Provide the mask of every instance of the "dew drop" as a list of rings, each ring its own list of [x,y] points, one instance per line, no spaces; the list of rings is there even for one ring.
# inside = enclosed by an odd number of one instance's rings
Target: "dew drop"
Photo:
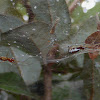
[[[11,30],[12,30],[12,28],[8,28]]]
[[[7,44],[10,45],[10,43]]]
[[[58,62],[60,61],[55,61]]]
[[[22,54],[21,54],[21,56],[26,56]]]
[[[59,0],[55,0],[58,2],[59,2]]]
[[[26,21],[30,20],[29,19],[29,16],[27,15],[23,15],[23,19]]]
[[[31,30],[35,31],[37,29],[34,28]]]
[[[34,9],[38,8],[36,7],[38,6],[34,6]]]
[[[17,43],[15,40],[13,43]]]
[[[74,21],[75,20],[71,18],[71,22],[73,23]]]
[[[59,76],[61,76],[60,72],[58,75]]]
[[[25,35],[22,36],[25,37]]]
[[[56,51],[59,52],[59,50]]]
[[[87,9],[85,8],[83,8],[83,12],[86,13],[87,13]]]
[[[16,47],[19,48],[19,46]]]

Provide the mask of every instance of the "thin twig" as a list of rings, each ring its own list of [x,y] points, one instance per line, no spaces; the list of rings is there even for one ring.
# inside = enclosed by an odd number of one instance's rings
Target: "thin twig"
[[[92,85],[91,90],[90,99],[88,100],[93,100],[94,94],[94,60],[92,60],[93,64],[92,69]]]
[[[82,0],[74,0],[70,6],[69,7],[69,13],[71,14],[77,6],[79,1],[80,3],[84,1]]]
[[[98,13],[96,13],[96,17],[97,25],[97,30],[100,30],[100,21]]]

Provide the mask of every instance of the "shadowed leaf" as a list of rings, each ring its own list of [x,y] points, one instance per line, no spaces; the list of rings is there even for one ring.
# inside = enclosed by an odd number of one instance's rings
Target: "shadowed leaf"
[[[58,23],[57,23],[55,32],[56,36],[59,41],[66,39],[69,34],[70,30],[70,24],[71,24],[69,15],[67,7],[65,0],[58,0],[60,1],[56,0],[30,0],[31,5],[33,12],[35,15],[35,19],[40,21],[44,21],[44,22],[49,24],[49,25],[53,26],[53,24],[55,24],[56,19],[59,19]]]
[[[32,97],[32,95],[25,85],[23,81],[20,76],[14,73],[11,72],[9,73],[0,74],[0,88],[6,91],[14,93],[28,96]]]

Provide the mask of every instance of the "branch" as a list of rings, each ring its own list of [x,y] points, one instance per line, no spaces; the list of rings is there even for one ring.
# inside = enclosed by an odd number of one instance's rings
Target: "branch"
[[[45,89],[44,96],[44,100],[52,100],[52,65],[55,63],[47,63],[49,64],[45,64],[44,67],[44,85]],[[49,59],[54,59],[56,56],[57,51],[58,53],[59,45],[58,44],[54,44],[51,50],[48,52],[47,57]]]
[[[44,68],[44,85],[45,89],[43,90],[45,90],[44,95],[44,100],[52,100],[52,75],[51,66],[49,65],[45,65]]]

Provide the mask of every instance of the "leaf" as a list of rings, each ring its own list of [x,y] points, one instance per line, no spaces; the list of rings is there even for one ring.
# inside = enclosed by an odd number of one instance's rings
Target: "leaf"
[[[85,41],[86,44],[92,44],[92,46],[88,48],[93,49],[99,49],[100,47],[100,45],[98,45],[100,42],[100,31],[97,31],[93,33],[89,36],[87,38]],[[97,51],[92,50],[90,51],[89,52],[89,56],[91,60],[92,58],[92,60],[96,58],[99,54],[99,51]]]
[[[86,44],[91,44],[91,46],[87,48],[94,49],[90,51],[89,50],[89,54],[88,52],[90,59],[94,60],[99,54],[99,51],[94,51],[95,48],[95,50],[100,48],[100,44],[99,46],[100,40],[100,29],[99,31],[100,27],[99,16],[97,14],[96,19],[98,21],[97,24],[97,28],[98,30],[90,35],[90,37],[89,35],[85,41]]]
[[[49,33],[50,27],[46,24],[42,22],[32,22],[34,23],[26,24],[13,30],[1,34],[1,38],[2,44],[6,44],[4,43],[8,44],[8,43],[13,46],[18,46],[16,47],[20,46],[21,47],[26,51],[34,56],[35,55],[39,55],[40,52],[44,54],[44,55],[48,53],[50,46],[50,42],[48,41],[52,41],[50,39],[51,37]]]
[[[70,53],[69,55],[68,52],[69,48],[67,47],[72,46],[77,46],[84,45],[86,38],[92,34],[90,33],[93,33],[97,31],[97,26],[96,17],[92,17],[92,18],[87,19],[87,21],[86,21],[80,26],[79,27],[79,28],[76,32],[74,28],[72,28],[71,33],[69,37],[70,38],[67,38],[66,42],[61,44],[60,45],[60,53],[67,55],[68,60],[70,57]],[[83,52],[78,52],[74,54],[72,55],[74,56],[71,55],[74,59],[75,56],[78,56],[80,53],[81,55],[85,52],[81,53]],[[83,57],[82,59],[84,59]],[[83,60],[82,61],[83,63]]]
[[[71,34],[69,39],[68,39],[67,43],[62,44],[60,45],[61,49],[61,52],[64,51],[62,52],[67,54],[67,58],[70,59],[68,58],[73,57],[74,59],[74,57],[79,55],[80,53],[82,55],[83,54],[87,52],[89,52],[84,50],[73,54],[68,54],[68,48],[69,50],[68,46],[80,46],[80,45],[84,46],[85,41],[87,37],[91,35],[91,33],[93,33],[97,31],[97,26],[96,17],[93,17],[89,19],[81,25],[76,33],[74,33],[74,29],[72,29],[73,34]],[[82,56],[81,59],[79,58],[80,59],[80,63],[84,64],[83,63],[84,56]]]
[[[6,73],[0,74],[0,89],[13,93],[18,94],[24,95],[28,96],[33,97],[29,90],[28,89],[25,85],[23,81],[20,76],[12,72],[8,73]]]
[[[99,82],[100,84],[100,77],[99,79],[100,75],[100,69],[98,65],[97,67],[97,62],[100,66],[100,57],[99,57],[94,60],[94,65],[93,62],[86,53],[85,56],[84,67],[82,68],[84,68],[82,72],[83,76],[84,85],[84,89],[86,93],[85,96],[86,94],[87,99],[89,99],[93,88],[94,92],[93,94],[94,96],[94,100],[98,100],[96,99],[100,98],[99,91],[100,93],[100,89],[99,86],[100,88]]]
[[[6,61],[4,63],[1,59],[0,62],[0,73],[13,72],[19,74],[18,67],[17,69],[16,64],[10,63]],[[12,58],[13,56],[12,52],[11,52],[10,48],[2,46],[0,46],[0,57],[5,57]]]
[[[97,26],[96,17],[92,17],[88,19],[80,26],[79,27],[79,28],[76,33],[74,33],[74,29],[72,29],[73,35],[71,33],[71,36],[70,41],[74,44],[79,44],[84,43],[87,37],[93,33],[97,31]]]
[[[26,8],[25,8],[21,2],[18,2],[21,0],[11,0],[13,1],[9,0],[3,0],[1,1],[0,2],[0,14],[5,15],[12,15],[17,17],[21,19],[23,19],[23,16],[26,15],[27,16]],[[23,11],[23,12],[22,13],[22,11]]]
[[[73,75],[67,80],[71,81],[76,80],[74,81],[79,80],[81,79],[80,76],[81,72],[75,72],[77,73],[73,73]]]
[[[33,12],[35,15],[35,19],[39,21],[42,21],[52,26],[54,26],[52,25],[56,23],[54,22],[58,19],[59,19],[58,24],[57,22],[55,33],[58,40],[61,41],[65,39],[66,39],[69,34],[70,30],[70,24],[71,24],[69,15],[67,7],[65,0],[58,0],[60,1],[56,0],[30,0],[31,5]]]
[[[70,94],[69,95],[70,90],[69,92],[69,87],[67,86],[62,87],[64,88],[60,87],[53,88],[53,94],[52,92],[53,98],[53,100],[61,100],[68,99],[68,98]],[[65,91],[67,92],[64,92]]]
[[[10,0],[4,0],[0,1],[0,14],[5,14],[7,10],[11,5],[10,4]]]
[[[2,32],[6,32],[7,31],[12,30],[24,24],[23,23],[23,22],[17,18],[12,16],[10,16],[0,15],[0,29]]]
[[[29,0],[34,14],[35,14],[36,18],[35,19],[39,21],[43,21],[49,24],[51,24],[51,19],[49,14],[48,1],[46,0]]]
[[[96,17],[92,17],[92,18],[87,19],[87,21],[82,24],[77,31],[76,33],[74,29],[73,28],[71,32],[72,32],[74,33],[70,34],[70,38],[68,38],[68,40],[64,43],[60,44],[60,52],[63,54],[65,54],[65,57],[61,59],[62,60],[65,62],[69,62],[70,57],[72,61],[75,57],[79,58],[74,60],[77,60],[78,64],[79,67],[81,63],[82,65],[80,66],[85,66],[83,65],[84,63],[83,64],[84,58],[84,53],[85,53],[89,52],[87,50],[83,50],[76,53],[70,54],[69,55],[68,49],[69,51],[69,46],[75,47],[79,46],[83,46],[84,48],[85,41],[87,37],[91,35],[91,33],[93,33],[97,31],[97,24]],[[82,55],[83,56],[79,57],[80,53]],[[60,61],[61,60],[56,60],[56,61]]]
[[[74,11],[71,16],[72,17],[74,22],[73,23],[73,27],[74,25],[78,26],[76,25],[81,25],[88,19],[96,15],[97,12],[99,12],[100,6],[99,7],[100,3],[100,2],[96,3],[96,5],[91,9],[86,12],[88,13],[84,13],[82,8],[80,4]]]
[[[40,75],[41,71],[41,66],[40,61],[37,61],[39,60],[35,58],[37,57],[31,56],[29,55],[24,52],[13,47],[6,47],[2,46],[1,48],[0,46],[0,57],[13,58],[14,60],[14,62],[10,62],[6,61],[3,62],[2,60],[0,63],[0,73],[10,72],[14,72],[18,74],[20,74],[24,81],[26,85],[30,85],[37,81]]]
[[[42,68],[39,60],[37,59],[36,58],[36,57],[29,55],[15,48],[11,48],[11,50],[12,50],[16,60],[18,61],[16,61],[17,65],[17,66],[23,79],[26,84],[26,85],[30,85],[37,81],[39,78],[41,71]]]

